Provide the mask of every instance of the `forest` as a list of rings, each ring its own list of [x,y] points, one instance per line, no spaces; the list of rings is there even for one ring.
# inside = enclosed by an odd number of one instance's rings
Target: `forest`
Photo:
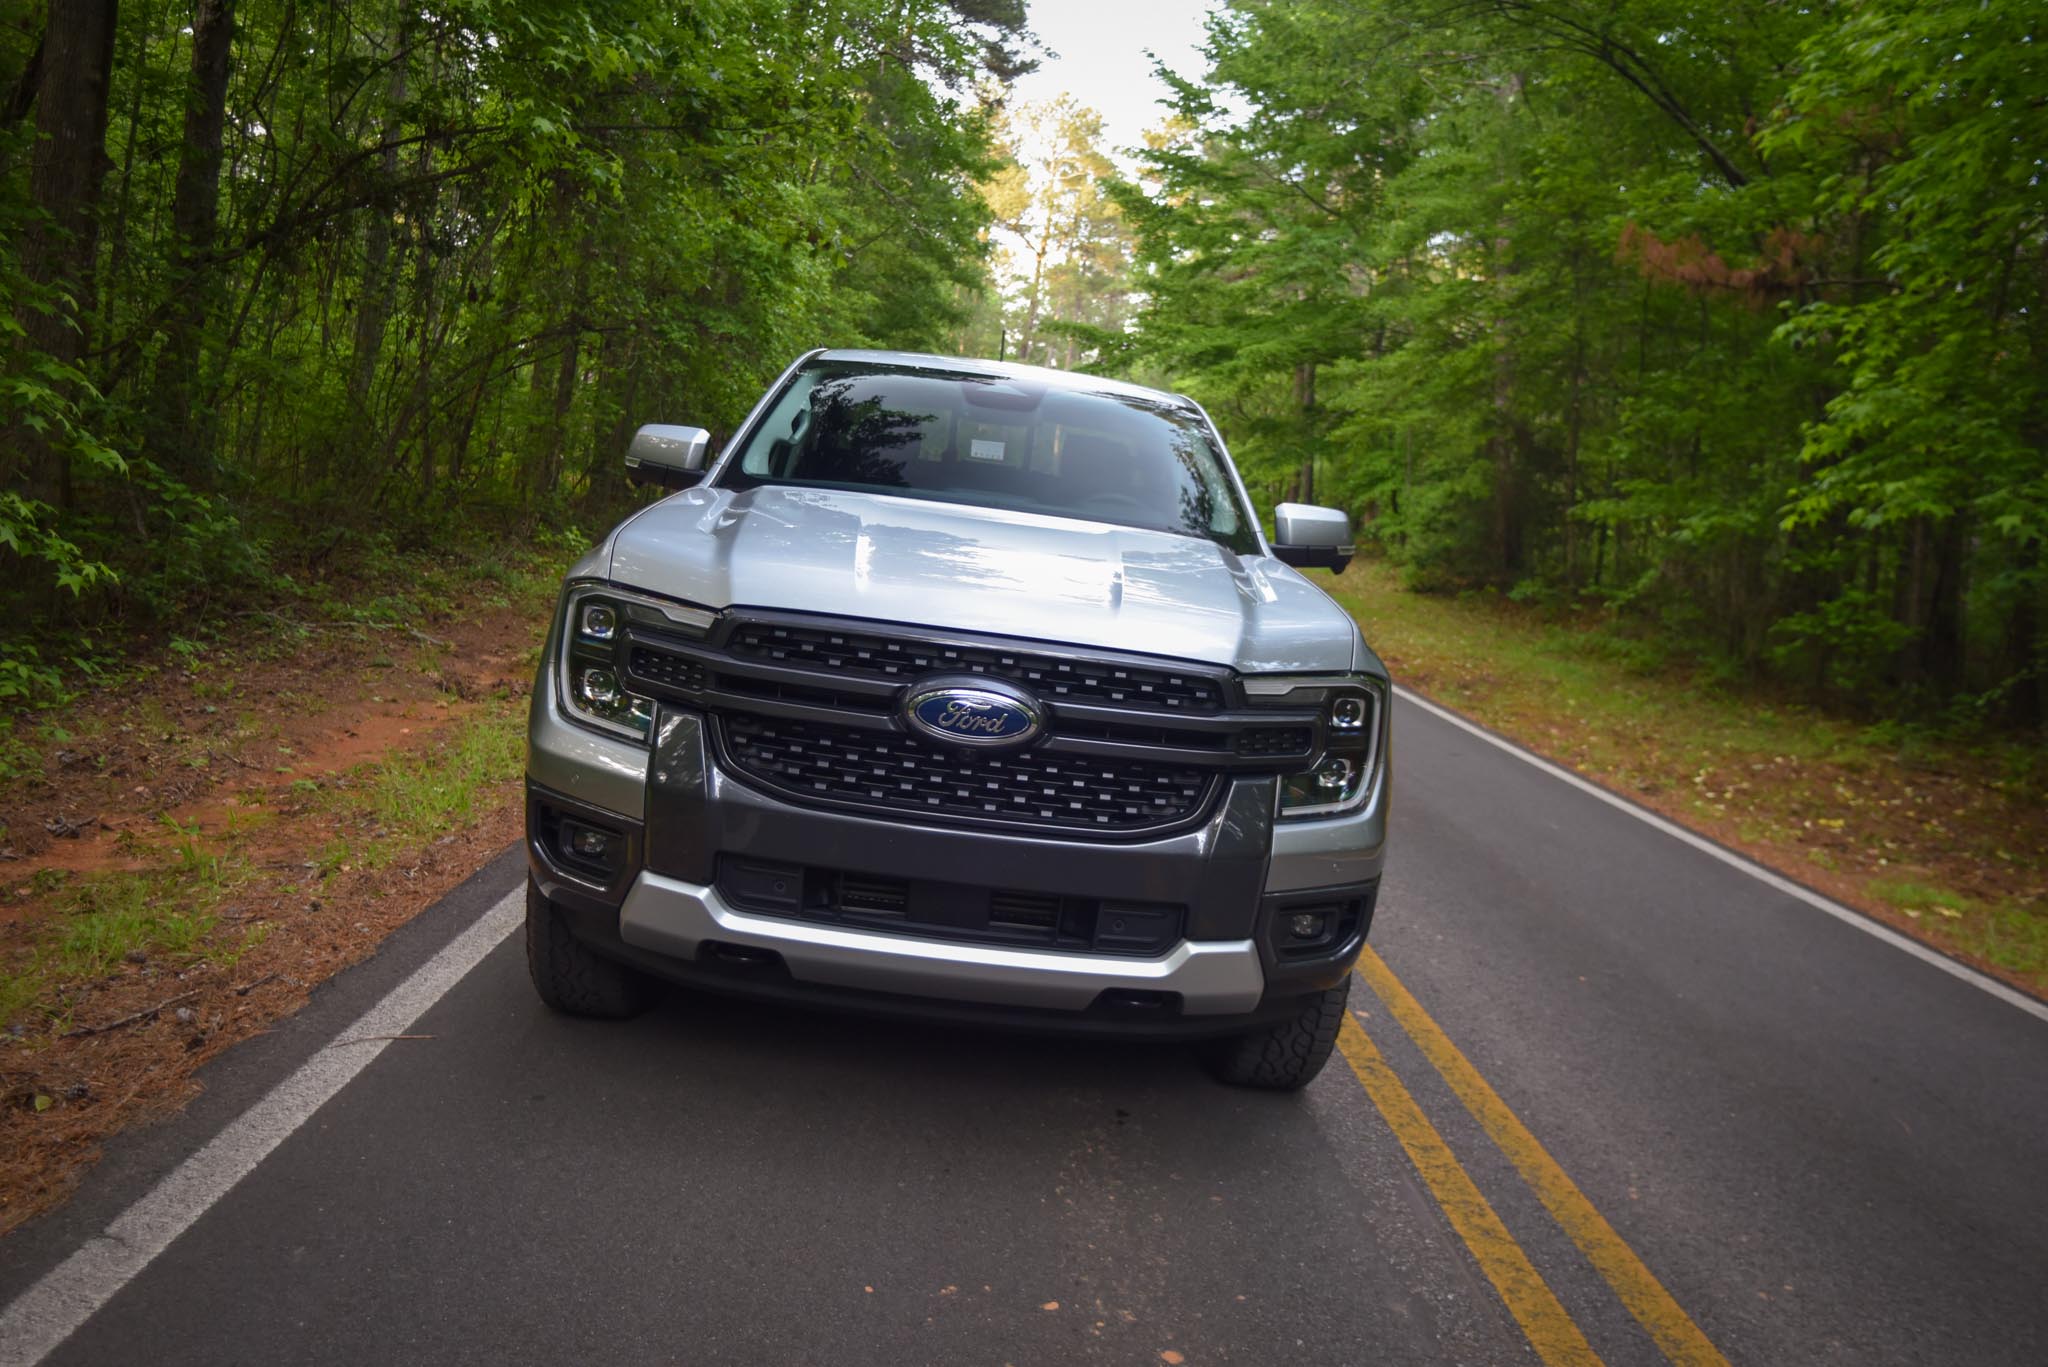
[[[1480,591],[1602,617],[1617,638],[1736,686],[1764,685],[1927,724],[2037,728],[2048,700],[2048,185],[2048,90],[2040,7],[2017,0],[1229,0],[1210,19],[1206,71],[1168,74],[1173,95],[1144,148],[1110,149],[1084,106],[1013,107],[1006,89],[1036,57],[1025,0],[503,0],[405,5],[383,0],[9,0],[0,15],[0,285],[9,340],[0,375],[0,705],[56,690],[78,636],[145,630],[375,547],[601,524],[630,503],[616,457],[638,421],[687,420],[729,431],[768,377],[813,344],[967,350],[1117,374],[1187,392],[1211,409],[1262,504],[1290,497],[1346,507],[1364,544],[1424,592]]]
[[[9,336],[0,384],[0,567],[8,626],[0,641],[0,703],[29,703],[60,689],[84,635],[103,642],[228,604],[362,551],[602,522],[628,505],[619,456],[635,424],[665,418],[730,430],[775,372],[819,342],[936,348],[985,277],[980,181],[992,173],[988,101],[1027,66],[1022,0],[477,0],[419,5],[380,0],[9,0],[0,25],[0,312]]]
[[[1491,589],[1526,600],[1595,609],[1653,651],[1674,651],[1739,687],[1765,681],[1853,708],[1934,723],[2039,726],[2048,658],[2048,180],[2048,9],[2019,0],[1237,0],[1212,21],[1207,75],[1178,81],[1176,118],[1114,196],[1131,236],[1138,319],[1097,353],[1107,364],[1168,380],[1208,405],[1263,493],[1344,505],[1419,589]]]

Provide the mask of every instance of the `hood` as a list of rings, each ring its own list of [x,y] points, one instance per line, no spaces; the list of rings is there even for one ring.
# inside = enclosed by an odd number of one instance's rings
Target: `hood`
[[[871,494],[773,486],[747,490],[691,489],[655,505],[618,528],[611,543],[610,580],[710,607],[756,607],[1002,635],[1235,666],[1242,672],[1326,672],[1352,669],[1358,633],[1347,615],[1316,587],[1276,559],[1240,556],[1203,539],[1064,518]]]

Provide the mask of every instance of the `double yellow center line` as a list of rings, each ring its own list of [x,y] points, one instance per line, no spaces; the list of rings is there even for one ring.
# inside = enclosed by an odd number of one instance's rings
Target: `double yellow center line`
[[[1671,1362],[1687,1367],[1729,1367],[1725,1358],[1370,946],[1362,954],[1356,969],[1570,1238]],[[1577,1325],[1356,1018],[1347,1015],[1338,1040],[1339,1049],[1417,1169],[1430,1192],[1543,1361],[1551,1366],[1597,1364],[1600,1360]]]

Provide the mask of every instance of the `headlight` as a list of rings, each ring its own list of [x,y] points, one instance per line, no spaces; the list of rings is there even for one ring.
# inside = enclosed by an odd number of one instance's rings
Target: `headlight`
[[[577,615],[578,623],[578,635],[583,639],[595,641],[611,641],[616,635],[618,612],[614,606],[604,600],[592,598],[582,601]]]
[[[557,685],[563,709],[575,719],[607,732],[645,742],[650,732],[656,706],[653,699],[627,691],[621,683],[617,653],[623,644],[625,627],[635,619],[663,631],[703,635],[717,618],[715,612],[644,598],[601,585],[577,585],[566,593],[561,618]]]
[[[1383,763],[1387,689],[1384,679],[1356,674],[1339,678],[1257,681],[1250,688],[1256,701],[1296,706],[1313,703],[1322,709],[1323,748],[1314,766],[1282,778],[1278,815],[1285,820],[1323,818],[1349,813],[1362,805],[1375,787]]]

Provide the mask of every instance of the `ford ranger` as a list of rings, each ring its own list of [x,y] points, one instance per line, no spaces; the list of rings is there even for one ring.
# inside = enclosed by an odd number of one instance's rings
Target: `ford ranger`
[[[781,376],[713,461],[703,428],[641,428],[625,456],[631,477],[675,491],[624,520],[567,575],[533,694],[527,767],[528,963],[541,999],[565,1013],[622,1018],[647,1007],[662,980],[755,998],[951,1023],[1193,1041],[1224,1081],[1279,1090],[1303,1086],[1329,1057],[1380,886],[1388,803],[1389,676],[1348,615],[1295,567],[1341,568],[1351,555],[1348,520],[1338,511],[1281,503],[1269,543],[1210,418],[1190,399],[1108,380],[1009,364],[887,352],[816,351]]]

